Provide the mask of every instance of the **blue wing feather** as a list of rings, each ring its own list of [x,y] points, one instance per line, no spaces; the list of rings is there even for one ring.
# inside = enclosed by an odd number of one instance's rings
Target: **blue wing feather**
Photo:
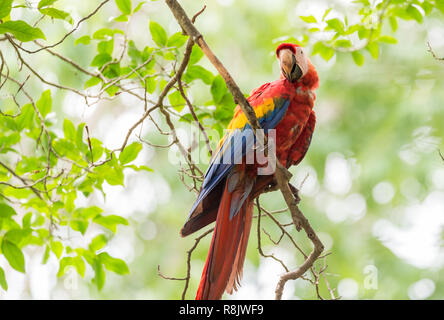
[[[213,158],[205,174],[201,190],[199,195],[190,211],[189,218],[203,200],[223,179],[227,177],[235,165],[240,163],[247,152],[253,148],[255,141],[255,137],[248,122],[242,129],[237,129],[232,132],[225,138],[223,143],[216,154]],[[280,98],[274,100],[274,109],[258,119],[259,122],[266,134],[269,129],[274,129],[283,118],[287,110],[290,103],[289,99]],[[250,192],[253,185],[245,187],[248,192],[238,199],[230,212],[230,219],[237,213]]]

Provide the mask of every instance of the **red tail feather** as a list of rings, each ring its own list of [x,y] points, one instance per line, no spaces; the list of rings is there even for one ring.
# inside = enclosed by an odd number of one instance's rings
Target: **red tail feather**
[[[230,205],[233,194],[225,187],[218,210],[214,233],[198,290],[196,297],[197,300],[211,300],[220,299],[225,290],[230,293],[237,288],[241,275],[250,231],[253,212],[253,203],[250,197],[248,197],[237,214],[230,221]]]

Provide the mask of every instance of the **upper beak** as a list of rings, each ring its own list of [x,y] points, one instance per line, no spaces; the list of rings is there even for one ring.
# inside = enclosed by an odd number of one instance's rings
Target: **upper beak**
[[[295,56],[291,50],[287,49],[284,49],[279,52],[279,59],[281,70],[286,79],[290,81],[291,82],[293,82],[299,79],[302,75],[302,71],[300,67],[297,63]]]

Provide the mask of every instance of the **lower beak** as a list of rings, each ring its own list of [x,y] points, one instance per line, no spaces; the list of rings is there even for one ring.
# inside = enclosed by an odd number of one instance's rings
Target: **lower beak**
[[[290,77],[289,81],[291,82],[296,81],[300,79],[302,75],[302,71],[299,65],[295,63],[292,69],[292,72],[290,73]]]
[[[286,79],[292,82],[296,81],[300,79],[302,75],[302,71],[300,67],[300,66],[295,63],[291,68],[292,69],[288,68],[282,67],[282,72]]]

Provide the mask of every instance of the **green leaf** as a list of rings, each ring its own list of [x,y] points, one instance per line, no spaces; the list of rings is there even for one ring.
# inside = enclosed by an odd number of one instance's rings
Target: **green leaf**
[[[179,91],[175,91],[168,95],[168,98],[171,105],[176,111],[181,112],[184,107],[186,102]]]
[[[170,37],[167,42],[167,47],[174,47],[178,48],[182,47],[185,43],[187,41],[188,37],[182,34],[181,32],[177,32]]]
[[[95,252],[101,249],[106,245],[107,241],[108,241],[106,236],[104,234],[100,234],[91,240],[91,242],[89,246],[89,249],[94,252]]]
[[[335,52],[332,48],[328,47],[323,43],[320,41],[313,46],[313,50],[312,53],[313,55],[318,54],[320,54],[323,59],[327,61],[328,61],[334,56]]]
[[[129,270],[127,264],[123,260],[115,258],[111,256],[107,253],[103,252],[98,255],[98,259],[99,258],[101,263],[105,266],[105,268],[120,275],[128,274]]]
[[[109,54],[105,53],[98,53],[100,54],[96,55],[91,63],[91,66],[101,67],[112,60],[112,58]]]
[[[21,229],[10,229],[5,235],[3,239],[5,241],[6,241],[10,242],[14,244],[19,248],[20,248],[28,242],[31,235],[31,232],[28,228],[27,230]]]
[[[57,277],[61,277],[62,276],[66,273],[67,269],[67,267],[71,265],[71,261],[72,257],[65,257],[60,260],[59,269],[57,275]]]
[[[72,257],[65,257],[60,260],[59,269],[57,275],[57,277],[60,277],[64,275],[68,269],[67,267],[72,265]]]
[[[102,166],[96,167],[96,171],[111,185],[121,185],[123,186],[124,179],[123,170],[122,168],[116,168],[109,166],[104,166],[106,165]]]
[[[119,161],[121,165],[127,164],[127,163],[131,162],[137,158],[137,156],[142,149],[142,144],[141,144],[137,142],[133,142],[133,143],[125,147],[123,151],[119,154]]]
[[[8,16],[10,13],[12,8],[12,4],[13,0],[0,0],[0,19],[1,19]]]
[[[166,45],[168,37],[166,32],[162,26],[156,22],[152,21],[150,21],[149,25],[149,29],[153,40],[158,46],[162,47]]]
[[[59,241],[52,241],[50,244],[51,251],[55,254],[58,259],[60,259],[61,255],[62,255],[63,251],[64,248],[62,243]]]
[[[22,221],[22,225],[23,229],[26,229],[31,228],[32,213],[30,212],[29,212],[23,216]]]
[[[74,190],[64,195],[64,197],[62,198],[65,204],[65,209],[67,212],[71,212],[73,211],[75,207],[74,202],[77,197],[77,194]],[[65,224],[66,226],[66,223]]]
[[[81,155],[79,154],[79,150],[75,147],[74,143],[68,140],[64,139],[58,139],[53,143],[53,147],[57,153],[61,155],[61,156],[65,156],[72,160],[77,160],[81,159]]]
[[[58,9],[52,8],[45,8],[38,10],[43,14],[49,16],[55,19],[66,20],[72,23],[72,19],[69,13]]]
[[[100,83],[101,83],[102,80],[100,78],[96,77],[92,77],[86,81],[84,85],[85,90],[87,88],[92,87]]]
[[[8,261],[11,266],[11,267],[20,272],[25,273],[25,261],[24,256],[21,250],[13,243],[9,241],[4,238],[1,247],[3,254]]]
[[[435,4],[438,10],[440,10],[444,15],[444,0],[435,0]]]
[[[13,35],[17,39],[20,41],[25,42],[31,41],[37,39],[46,39],[46,38],[42,31],[38,28],[32,27],[24,21],[19,20],[17,21],[7,21],[0,24],[0,34],[9,33]]]
[[[157,86],[157,82],[155,78],[154,77],[150,77],[146,79],[146,89],[148,93],[152,94],[155,90]]]
[[[9,218],[15,215],[16,215],[16,213],[14,209],[8,205],[3,203],[0,203],[0,218]]]
[[[345,30],[345,35],[349,35],[353,34],[357,31],[358,31],[363,27],[359,24],[355,24],[350,26]]]
[[[3,230],[7,230],[20,229],[20,225],[12,218],[11,217],[7,218],[0,218],[0,229]],[[1,242],[1,238],[0,240]],[[1,249],[0,251],[1,253]]]
[[[188,82],[189,82],[196,79],[201,79],[205,84],[210,85],[211,85],[214,77],[212,73],[201,66],[197,65],[189,65],[186,72],[185,77],[187,81]]]
[[[393,37],[386,35],[379,37],[379,41],[391,44],[395,44],[397,43],[397,39]]]
[[[108,40],[108,39],[113,37],[116,32],[117,31],[107,28],[101,28],[93,33],[93,39],[102,40]]]
[[[139,167],[135,165],[126,165],[128,166],[124,166],[124,168],[130,168],[136,171],[141,171],[154,172],[154,170],[144,165],[139,166]]]
[[[52,101],[51,92],[49,88],[48,90],[44,91],[41,96],[39,100],[36,103],[37,108],[43,117],[47,117],[45,116],[51,111],[52,107]]]
[[[81,123],[77,126],[76,135],[76,141],[75,141],[77,148],[81,150],[82,152],[86,152],[88,150],[87,146],[83,141],[83,136],[85,129],[85,123]]]
[[[204,54],[198,45],[194,45],[191,52],[189,62],[189,66],[194,64],[198,62],[204,55]]]
[[[131,10],[132,6],[131,4],[131,0],[115,0],[117,6],[122,13],[127,15],[131,14]]]
[[[397,20],[395,16],[391,16],[389,17],[389,21],[392,31],[395,32],[398,28],[398,24]]]
[[[218,75],[214,77],[210,90],[213,98],[213,101],[217,104],[221,101],[224,95],[227,90],[225,83],[223,79],[220,75]]]
[[[38,5],[38,9],[45,8],[43,7],[49,6],[56,2],[58,0],[41,0]]]
[[[95,276],[93,280],[95,283],[98,289],[100,290],[103,288],[105,281],[105,272],[103,268],[102,264],[99,258],[95,258],[92,266],[95,272]]]
[[[336,41],[335,40],[334,46],[337,47],[348,48],[352,46],[351,41],[346,39],[340,39]]]
[[[8,287],[6,279],[4,270],[0,267],[0,285],[6,292],[8,289]]]
[[[0,153],[6,153],[12,150],[9,148],[20,142],[21,138],[20,133],[16,132],[14,132],[10,134],[6,134],[0,138]],[[5,173],[1,171],[0,176],[5,175]]]
[[[106,53],[110,55],[112,55],[114,47],[114,40],[112,37],[110,40],[100,41],[97,46],[98,53]]]
[[[406,20],[411,20],[412,18],[407,12],[406,8],[401,6],[397,6],[392,9],[392,15],[393,15],[401,19]]]
[[[372,58],[377,59],[379,55],[379,46],[377,42],[375,41],[370,43],[369,43],[366,48],[369,52],[372,57]]]
[[[330,8],[328,9],[324,12],[323,18],[322,16],[322,21],[324,21],[328,14],[331,12],[332,8]]]
[[[364,60],[365,60],[363,55],[361,53],[357,51],[353,51],[352,54],[353,59],[355,63],[359,66],[362,66],[364,64]]]
[[[79,231],[83,236],[88,228],[89,222],[84,220],[78,219],[72,219],[69,224],[72,229],[76,231]]]
[[[79,257],[83,257],[86,261],[89,264],[93,267],[96,257],[96,255],[92,252],[86,249],[82,248],[76,248],[75,251],[78,255]]]
[[[75,142],[76,136],[76,129],[74,125],[69,119],[65,118],[63,124],[64,138],[70,141]]]
[[[85,264],[82,258],[78,256],[74,257],[65,257],[60,260],[59,270],[57,274],[57,278],[62,276],[68,271],[68,267],[72,266],[76,269],[77,273],[83,277],[84,277],[85,269]]]
[[[422,5],[421,6],[424,11],[425,15],[429,15],[432,11],[434,7],[430,2],[425,1],[422,3],[418,5]]]
[[[115,78],[119,76],[120,76],[121,71],[120,64],[119,62],[114,62],[107,65],[104,70],[103,73],[107,78]],[[118,87],[114,85],[109,85],[105,90],[110,96],[114,95],[119,89]]]
[[[120,224],[124,225],[128,225],[128,221],[124,218],[120,216],[114,215],[108,215],[106,216],[99,216],[93,219],[94,222],[110,230],[114,233],[117,231],[117,225]]]
[[[26,128],[31,128],[35,114],[34,107],[30,104],[26,104],[26,105],[22,107],[21,114],[17,118],[16,122],[18,130],[21,131]]]
[[[299,16],[301,20],[302,20],[307,23],[315,23],[317,22],[316,18],[312,15],[308,16]]]
[[[14,132],[10,134],[4,134],[2,137],[0,134],[0,153],[6,153],[11,150],[10,147],[20,142],[21,138],[20,133],[16,132]],[[0,172],[0,176],[5,175],[5,172]]]
[[[85,263],[83,259],[79,256],[77,256],[73,258],[73,265],[77,271],[80,276],[83,277],[84,277],[85,273]]]
[[[360,40],[362,40],[368,38],[370,34],[370,30],[363,26],[362,25],[358,31],[358,36]]]
[[[116,22],[127,22],[128,20],[128,15],[123,14],[113,19]]]
[[[90,206],[92,207],[82,208],[77,210],[80,210],[80,214],[83,218],[87,219],[91,219],[96,217],[102,213],[103,211],[103,209],[99,207],[95,206]]]
[[[138,49],[133,40],[130,40],[128,43],[128,55],[133,61],[133,63],[138,63],[142,61],[141,54],[140,50]]]
[[[111,86],[105,89],[106,93],[108,93],[109,96],[112,97],[118,92],[119,92],[120,88],[116,86]]]
[[[133,11],[133,13],[137,13],[142,7],[146,2],[147,1],[143,1],[141,2],[137,5]]]
[[[93,157],[94,158],[89,160],[91,160],[91,162],[99,160],[102,156],[104,151],[104,149],[102,146],[102,142],[99,140],[95,138],[91,138],[90,140],[91,142],[91,146]]]
[[[50,248],[47,244],[45,250],[42,260],[42,264],[46,264],[50,256]]]
[[[333,18],[326,21],[327,24],[330,29],[332,29],[340,34],[342,34],[344,31],[344,25],[342,21],[337,18]]]
[[[414,19],[419,23],[422,23],[423,19],[423,17],[420,11],[415,6],[411,5],[409,5],[406,10],[407,14]]]

